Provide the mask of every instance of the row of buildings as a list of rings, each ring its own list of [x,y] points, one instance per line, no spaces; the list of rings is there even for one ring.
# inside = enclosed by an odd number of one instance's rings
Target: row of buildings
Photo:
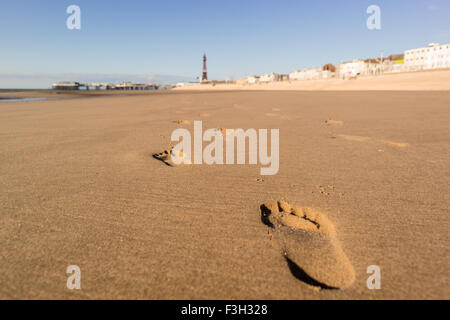
[[[280,81],[315,80],[335,78],[342,79],[351,79],[360,76],[370,76],[388,73],[408,72],[433,69],[450,68],[450,44],[442,45],[435,43],[430,43],[428,47],[408,50],[401,54],[395,54],[391,55],[386,58],[381,57],[373,59],[359,59],[342,63],[336,66],[330,64],[317,68],[311,68],[293,71],[289,74],[278,74],[272,73],[261,76],[250,76],[237,81],[239,84],[247,84],[266,83]]]

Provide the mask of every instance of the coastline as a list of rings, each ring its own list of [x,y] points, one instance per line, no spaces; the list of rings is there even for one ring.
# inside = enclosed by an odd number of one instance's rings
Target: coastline
[[[360,77],[354,80],[329,79],[323,80],[284,81],[268,83],[260,83],[251,85],[247,84],[219,84],[215,85],[207,84],[203,84],[173,89],[176,90],[188,91],[199,90],[213,90],[217,91],[230,90],[267,90],[282,91],[286,90],[291,91],[413,91],[417,90],[434,91],[446,91],[450,90],[450,69],[435,70],[393,74],[387,74],[378,76],[366,77]]]

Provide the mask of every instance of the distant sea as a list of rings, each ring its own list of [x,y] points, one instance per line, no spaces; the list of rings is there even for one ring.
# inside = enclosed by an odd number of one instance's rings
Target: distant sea
[[[51,91],[51,89],[41,89],[43,88],[37,89],[33,89],[13,88],[3,89],[5,88],[0,88],[0,93],[5,92],[15,92],[38,91]]]
[[[38,98],[25,98],[27,97],[21,98],[16,98],[14,97],[10,98],[6,98],[0,97],[0,103],[5,102],[20,102],[41,101],[50,100],[54,100],[57,98],[44,98],[46,97]]]

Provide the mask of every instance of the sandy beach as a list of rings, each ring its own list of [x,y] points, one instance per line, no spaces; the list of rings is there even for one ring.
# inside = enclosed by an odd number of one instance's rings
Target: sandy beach
[[[300,90],[219,90],[158,92],[81,99],[68,96],[60,100],[0,103],[0,244],[0,299],[7,299],[420,299],[450,299],[449,229],[450,183],[450,71],[442,72],[441,77],[429,78],[429,72],[410,80],[399,74],[390,85],[382,79],[369,80],[377,87],[393,90],[369,90],[364,79]],[[259,165],[187,165],[171,167],[151,157],[171,146],[170,135],[177,127],[192,130],[194,120],[202,120],[203,128],[275,128],[280,130],[280,165],[278,175],[261,176]],[[67,290],[66,267],[78,264],[82,273],[82,290]],[[286,255],[316,280],[338,289],[329,289],[299,279],[287,261]],[[381,290],[368,290],[366,284],[370,264],[381,268]],[[285,231],[309,228],[314,231],[299,233]]]

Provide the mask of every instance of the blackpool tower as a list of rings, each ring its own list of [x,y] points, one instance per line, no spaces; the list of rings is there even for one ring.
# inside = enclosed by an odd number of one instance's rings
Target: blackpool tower
[[[206,60],[207,62],[206,54],[204,54],[203,59],[203,68],[201,82],[208,81],[207,72],[207,67]]]

